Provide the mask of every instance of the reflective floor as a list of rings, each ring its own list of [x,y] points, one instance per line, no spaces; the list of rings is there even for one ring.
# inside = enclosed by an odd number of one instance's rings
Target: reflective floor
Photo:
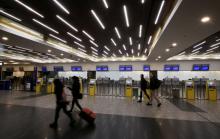
[[[206,138],[215,139],[220,138],[220,102],[211,102],[202,100],[200,101],[191,101],[191,102],[180,100],[181,101],[176,100],[162,99],[162,106],[157,109],[155,101],[153,106],[148,106],[143,103],[137,103],[136,100],[120,97],[112,97],[106,96],[94,97],[84,96],[83,100],[80,101],[83,107],[89,107],[97,113],[97,117],[95,126],[88,126],[86,122],[82,120],[78,117],[77,112],[73,113],[74,117],[77,122],[73,128],[68,126],[69,119],[62,113],[59,122],[59,127],[57,131],[53,130],[48,127],[49,123],[53,121],[55,104],[55,95],[36,95],[31,92],[14,92],[0,91],[0,138],[9,139],[15,138],[20,139],[32,138],[35,139],[59,139],[63,138],[100,139],[106,139],[110,138],[121,139],[142,139],[140,138],[149,139],[154,138],[177,139],[179,138],[184,139],[188,138],[197,139],[208,139]]]

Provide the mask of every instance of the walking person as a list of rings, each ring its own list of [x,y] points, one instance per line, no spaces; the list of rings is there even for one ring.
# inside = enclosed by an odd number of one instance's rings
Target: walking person
[[[148,88],[149,84],[145,79],[143,74],[141,74],[140,89],[141,87],[140,95],[140,99],[141,100],[137,101],[141,103],[142,101],[143,93],[144,91],[144,93],[147,97],[150,102],[150,96],[147,94],[146,89]]]
[[[158,89],[160,86],[161,82],[162,81],[158,80],[157,76],[151,73],[150,74],[150,87],[151,97],[150,102],[146,105],[152,105],[152,102],[154,98],[157,102],[157,106],[160,107],[161,105],[161,103],[158,97]]]
[[[77,105],[77,106],[80,110],[81,112],[82,108],[81,105],[79,103],[78,99],[82,99],[82,94],[80,92],[80,82],[78,77],[74,76],[72,78],[73,81],[72,88],[68,88],[71,90],[73,98],[71,107],[70,112],[72,112],[75,104]]]
[[[67,111],[67,109],[68,101],[67,103],[63,90],[65,89],[63,89],[64,87],[62,83],[59,79],[55,79],[54,81],[55,89],[54,91],[56,96],[56,104],[55,117],[54,122],[50,124],[50,127],[53,128],[57,128],[58,124],[59,114],[60,110],[63,109],[63,112],[69,117],[70,121],[70,126],[73,126],[74,122],[73,118],[70,112]]]

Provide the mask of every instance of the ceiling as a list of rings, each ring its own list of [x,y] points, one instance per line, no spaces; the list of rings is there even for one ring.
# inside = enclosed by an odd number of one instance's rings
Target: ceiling
[[[205,56],[200,54],[210,49],[210,45],[215,43],[216,38],[214,37],[219,37],[220,25],[220,15],[219,17],[220,1],[218,0],[183,0],[181,4],[162,34],[151,54],[150,54],[147,61],[156,62],[163,62],[167,60],[173,60],[171,61],[180,60],[213,60],[213,57]],[[203,48],[200,53],[195,54],[194,57],[198,56],[203,58],[189,58],[188,54],[192,54],[193,49],[192,48],[198,44],[204,41],[204,40],[208,40],[206,44],[204,44]],[[179,54],[184,51],[186,51],[186,59],[182,58],[177,59],[179,58],[173,57]],[[203,16],[210,16],[210,22],[204,23],[200,21]],[[172,46],[172,43],[177,43],[177,46],[175,47]],[[169,52],[166,52],[166,48],[170,50]],[[215,60],[219,60],[220,58],[217,59],[215,55]],[[216,49],[216,52],[219,52],[219,49]],[[159,55],[162,58],[158,58]]]
[[[155,22],[163,0],[108,0],[59,0],[60,4],[65,7],[67,11],[64,10],[57,5],[56,0],[1,0],[0,9],[20,19],[22,21],[18,21],[0,12],[1,16],[8,18],[26,27],[36,31],[42,34],[44,40],[51,38],[64,43],[69,46],[80,51],[85,51],[86,54],[90,56],[94,56],[99,58],[116,56],[117,57],[127,56],[128,57],[133,57],[146,56],[148,52],[144,50],[148,49],[148,41],[150,36],[154,34],[159,27],[164,24],[165,21],[175,4],[176,0],[165,0],[165,3],[163,7],[157,24]],[[34,49],[34,51],[41,53],[42,56],[47,54],[47,50],[52,48],[45,45],[37,43],[1,30],[1,34],[7,35],[9,41],[1,41],[2,44],[7,44],[12,46],[16,46]],[[79,58],[73,54],[71,54],[57,50],[52,50],[53,54],[60,58],[64,57],[75,61],[86,60],[81,57]],[[126,6],[129,24],[129,27],[127,27],[124,10],[124,5]],[[101,26],[91,10],[93,10],[101,21],[104,27]],[[35,13],[28,10],[24,5],[24,4],[36,11]],[[69,32],[80,39],[77,39],[67,33]],[[82,31],[86,31],[91,37],[89,37]],[[106,8],[104,1],[107,1],[108,8]],[[61,20],[61,18],[68,22],[70,25]],[[130,44],[129,36],[132,40],[132,44]],[[117,46],[115,46],[111,39],[113,39]],[[39,22],[47,26],[47,27],[40,25]],[[116,27],[120,35],[117,34],[115,27]],[[142,26],[142,30],[140,33],[140,24]],[[60,56],[61,52],[64,56]],[[57,37],[59,38],[54,38],[53,36]],[[96,43],[99,46],[95,46]],[[138,46],[140,43],[140,49]],[[79,42],[81,46],[78,45]],[[123,46],[124,43],[125,49]]]

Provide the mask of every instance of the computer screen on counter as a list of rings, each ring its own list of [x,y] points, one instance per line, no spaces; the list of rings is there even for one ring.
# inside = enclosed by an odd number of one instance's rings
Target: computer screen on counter
[[[82,71],[82,67],[80,66],[71,66],[71,71]]]

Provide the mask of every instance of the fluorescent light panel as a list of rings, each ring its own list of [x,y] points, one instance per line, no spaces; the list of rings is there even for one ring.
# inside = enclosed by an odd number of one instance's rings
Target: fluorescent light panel
[[[102,28],[103,29],[105,29],[105,27],[102,22],[97,15],[94,10],[91,10],[91,11],[93,15],[96,19]]]
[[[192,51],[193,52],[197,51],[203,48],[204,47],[200,47]]]
[[[162,1],[162,2],[159,10],[155,21],[155,26],[157,24],[162,11],[163,7],[165,3],[165,0]]]
[[[22,20],[6,12],[2,10],[0,10],[0,14],[1,13],[11,18],[21,22]]]
[[[57,0],[53,0],[54,3],[58,6],[65,12],[68,14],[70,14],[70,12]]]
[[[127,50],[125,45],[123,43],[123,47],[125,51]]]
[[[202,55],[206,55],[214,52],[215,51],[210,51],[205,53]]]
[[[75,41],[74,42],[74,43],[83,48],[85,48],[85,46]]]
[[[98,53],[94,51],[91,52],[95,55],[98,55]]]
[[[90,40],[89,40],[91,44],[92,44],[97,47],[99,47],[96,43]]]
[[[129,37],[129,42],[131,46],[133,44],[132,39],[133,38]]]
[[[206,50],[208,51],[211,51],[216,49],[220,47],[220,46],[215,46],[217,47],[214,47],[210,49]]]
[[[64,43],[66,43],[68,42],[58,37],[51,34],[49,34],[49,36],[54,38]]]
[[[193,48],[196,48],[206,43],[206,41],[204,41],[194,46]]]
[[[41,22],[35,19],[32,19],[34,22],[44,27],[57,34],[59,34],[59,32],[55,30]]]
[[[131,49],[132,54],[135,52],[133,51],[135,50]]]
[[[217,39],[216,42],[220,41],[220,39]]]
[[[86,53],[86,50],[79,48],[77,49],[79,50]]]
[[[109,7],[107,1],[108,0],[102,0],[104,4],[104,5],[106,8],[107,10]]]
[[[126,54],[127,58],[129,55],[127,52]]]
[[[141,45],[139,43],[138,45],[138,50],[142,49],[141,48]]]
[[[108,55],[108,52],[104,51],[103,52]]]
[[[18,0],[13,0],[16,2],[30,11],[35,14],[42,18],[44,18],[44,16],[43,15],[39,13],[35,10],[22,2]]]
[[[77,29],[69,23],[64,19],[58,15],[56,15],[57,18],[68,26],[75,31],[78,32],[78,29]]]
[[[106,46],[104,46],[105,49],[109,51],[111,50]]]
[[[98,52],[98,50],[93,47],[90,48],[96,52]]]
[[[119,53],[122,54],[122,52],[123,51],[119,50]]]
[[[182,55],[186,53],[185,51],[179,54],[177,55]]]
[[[143,26],[141,24],[139,27],[139,38],[141,38],[142,34],[142,30]]]
[[[145,2],[145,0],[141,0],[141,3],[144,4]]]
[[[138,51],[138,56],[140,56],[140,53]]]
[[[193,53],[190,55],[194,55],[200,52],[201,51],[197,51]]]
[[[116,26],[115,28],[114,28],[119,39],[121,39],[121,36]]]
[[[85,31],[83,30],[82,32],[93,41],[95,40],[92,36]]]
[[[113,39],[111,38],[112,43],[116,46],[117,46],[117,45]]]
[[[128,26],[129,28],[129,22],[127,8],[125,4],[123,7],[125,18],[127,28]]]
[[[211,48],[216,46],[219,45],[220,45],[220,41],[219,43],[214,44],[210,46]]]
[[[78,37],[77,37],[69,32],[67,32],[68,35],[81,42],[82,40]]]
[[[148,49],[146,48],[144,52],[145,53],[146,53]]]
[[[151,43],[152,37],[151,35],[148,40],[148,45]]]

